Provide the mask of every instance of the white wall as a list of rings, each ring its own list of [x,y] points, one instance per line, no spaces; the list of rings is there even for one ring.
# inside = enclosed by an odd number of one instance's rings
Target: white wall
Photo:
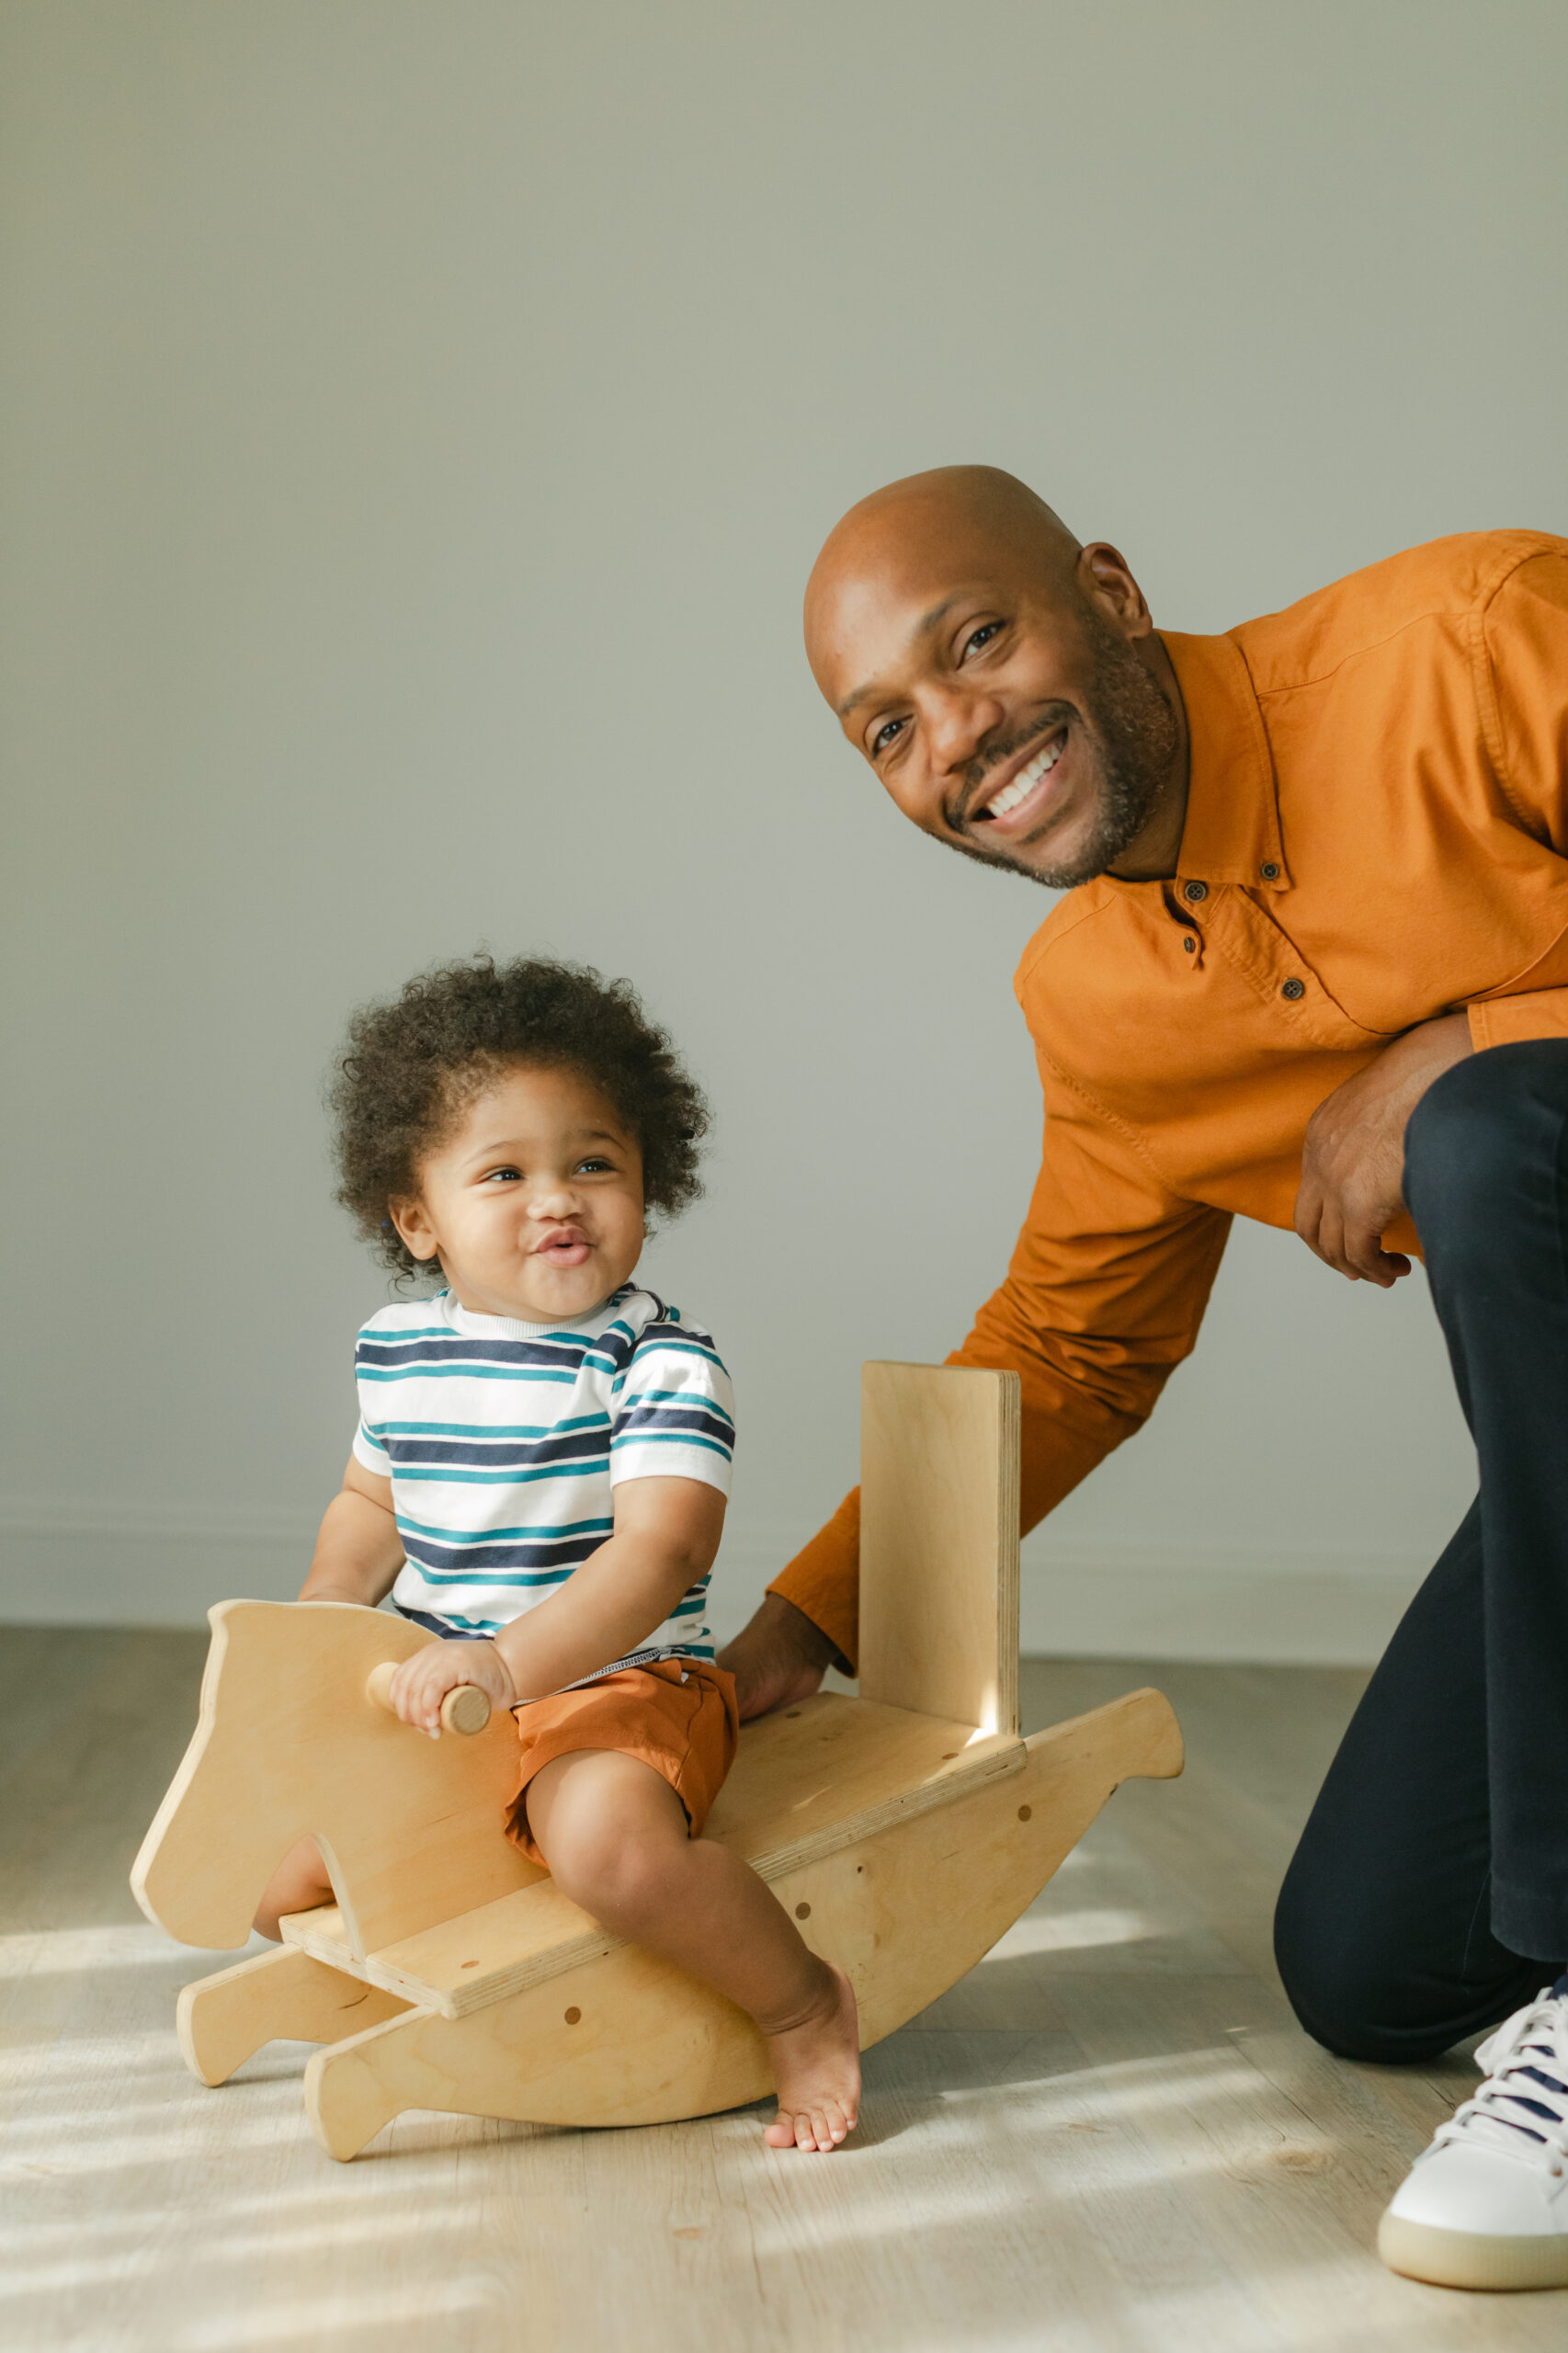
[[[730,1623],[852,1475],[859,1359],[942,1354],[1002,1268],[1033,1175],[1038,1103],[1009,973],[1046,901],[936,850],[893,816],[817,706],[798,646],[798,594],[822,532],[863,489],[923,464],[981,458],[1022,472],[1085,534],[1114,538],[1172,627],[1219,628],[1412,541],[1488,524],[1568,527],[1562,7],[1392,0],[996,5],[481,0],[11,0],[0,23],[7,798],[6,1035],[7,1340],[0,1615],[184,1620],[223,1591],[290,1592],[350,1434],[352,1332],[383,1289],[331,1204],[317,1088],[347,1007],[473,944],[559,950],[632,975],[709,1085],[719,1116],[709,1199],[648,1262],[653,1278],[714,1326],[738,1376],[744,1437],[721,1615]],[[1032,1545],[1026,1631],[1034,1646],[1362,1656],[1465,1504],[1471,1466],[1419,1278],[1392,1297],[1344,1288],[1285,1236],[1249,1232],[1233,1246],[1202,1347],[1144,1436],[1105,1466]]]

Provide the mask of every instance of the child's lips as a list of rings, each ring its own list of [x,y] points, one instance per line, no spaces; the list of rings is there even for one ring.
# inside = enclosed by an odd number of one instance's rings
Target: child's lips
[[[580,1236],[567,1234],[540,1245],[535,1254],[551,1263],[562,1267],[574,1267],[585,1263],[589,1255],[589,1245]]]

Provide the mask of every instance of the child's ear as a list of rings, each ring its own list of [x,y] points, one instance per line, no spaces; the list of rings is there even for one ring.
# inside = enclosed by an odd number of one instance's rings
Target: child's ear
[[[391,1218],[401,1238],[414,1257],[422,1261],[435,1260],[438,1248],[437,1237],[422,1199],[416,1198],[390,1200],[388,1206]]]

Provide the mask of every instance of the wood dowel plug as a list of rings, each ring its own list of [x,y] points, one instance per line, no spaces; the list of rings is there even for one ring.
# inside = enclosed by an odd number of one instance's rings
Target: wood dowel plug
[[[439,1716],[443,1729],[464,1736],[477,1734],[487,1726],[492,1707],[487,1694],[477,1686],[460,1685],[446,1693]],[[398,1667],[395,1662],[383,1662],[373,1668],[366,1683],[366,1696],[371,1702],[392,1713],[391,1686]]]

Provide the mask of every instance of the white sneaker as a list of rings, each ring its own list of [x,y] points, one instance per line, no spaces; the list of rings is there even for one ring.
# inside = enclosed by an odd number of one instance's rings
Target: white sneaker
[[[1475,2290],[1538,2289],[1568,2285],[1568,1983],[1567,1976],[1499,2027],[1474,2054],[1487,2080],[1437,2132],[1381,2218],[1378,2253],[1392,2270],[1432,2283]]]

